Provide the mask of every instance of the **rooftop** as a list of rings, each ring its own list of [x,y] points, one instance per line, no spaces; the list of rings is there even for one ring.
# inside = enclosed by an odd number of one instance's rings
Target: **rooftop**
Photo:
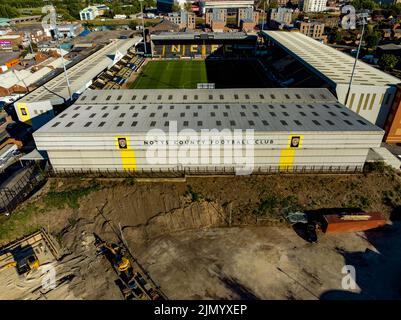
[[[244,3],[252,5],[254,4],[254,0],[203,0],[202,3],[203,1],[205,5],[216,3],[224,3],[237,4],[242,4]]]
[[[396,44],[392,43],[388,43],[390,44],[386,44],[378,46],[377,48],[383,50],[399,50],[401,49],[401,45]]]
[[[76,134],[101,134],[143,133],[153,129],[168,130],[171,121],[177,121],[177,130],[190,129],[198,131],[202,129],[253,129],[260,132],[299,132],[314,131],[353,132],[357,131],[370,132],[383,131],[336,101],[327,89],[312,89],[307,92],[315,92],[316,96],[327,93],[325,98],[307,100],[305,96],[297,102],[294,96],[299,94],[304,89],[253,89],[251,103],[222,103],[214,91],[225,92],[227,97],[233,96],[237,93],[241,95],[249,90],[234,90],[230,89],[212,90],[199,90],[163,90],[169,91],[176,96],[181,96],[187,91],[200,91],[204,96],[215,95],[211,101],[197,102],[190,98],[187,103],[166,103],[166,99],[159,103],[135,102],[129,102],[119,97],[119,90],[104,90],[102,94],[118,94],[106,103],[96,104],[91,98],[97,96],[91,93],[87,98],[82,98],[55,118],[38,130],[34,135],[63,135],[67,133]],[[150,95],[159,96],[159,90],[130,90],[133,95],[139,96],[145,91]],[[277,99],[272,100],[270,95],[274,95]],[[255,94],[262,94],[264,98],[259,97]],[[288,94],[290,99],[286,98],[284,92]]]
[[[140,38],[131,38],[133,39],[116,40],[102,48],[70,68],[67,71],[72,92],[75,92],[80,90],[97,75],[112,64],[115,53],[117,49],[123,53],[136,43]],[[47,100],[55,101],[55,103],[62,103],[62,97],[67,100],[69,96],[68,90],[64,73],[62,73],[50,80],[42,86],[35,90],[18,101],[18,102],[25,103]]]
[[[151,35],[151,40],[178,40],[176,39],[182,40],[205,39],[217,39],[221,40],[228,39],[245,39],[249,37],[256,37],[252,35],[247,35],[246,33],[242,32],[219,33],[193,32],[164,32],[156,35]]]
[[[19,52],[0,52],[0,65],[2,65],[14,59],[19,58]]]
[[[310,66],[316,72],[321,74],[334,85],[341,84],[347,84],[349,83],[352,70],[355,59],[351,56],[341,52],[309,37],[301,33],[297,32],[271,31],[264,31],[265,34],[291,55],[303,63]],[[358,61],[353,81],[353,85],[380,86],[394,85],[401,82],[401,80],[377,69],[361,61]]]
[[[22,38],[21,37],[21,35],[9,34],[5,34],[7,35],[2,35],[0,36],[0,40],[16,39]]]
[[[32,73],[28,70],[22,69],[24,70],[16,70],[12,71],[10,70],[4,73],[0,74],[0,87],[9,88],[15,85],[18,85],[24,87],[28,87],[36,82],[45,76],[53,70],[48,67],[44,67]]]
[[[314,89],[304,89],[294,88],[290,89],[284,88],[249,88],[245,89],[215,89],[211,90],[205,89],[180,89],[176,90],[166,89],[114,90],[89,90],[82,94],[76,103],[79,104],[97,104],[124,103],[129,104],[133,103],[140,104],[147,104],[151,103],[158,104],[162,102],[183,104],[188,103],[213,103],[217,102],[228,103],[254,103],[275,102],[290,103],[309,102],[320,103],[337,101],[335,97],[326,89],[322,88]]]

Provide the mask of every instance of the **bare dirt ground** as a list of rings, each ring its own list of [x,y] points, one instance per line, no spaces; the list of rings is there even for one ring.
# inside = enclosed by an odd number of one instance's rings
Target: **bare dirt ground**
[[[401,200],[400,174],[385,171],[373,174],[335,176],[331,175],[235,177],[188,178],[184,181],[143,182],[131,180],[51,179],[43,189],[24,204],[9,218],[0,218],[0,242],[4,243],[20,236],[35,228],[44,227],[57,239],[65,252],[63,257],[56,265],[57,279],[69,278],[59,287],[39,296],[34,285],[19,291],[11,286],[0,298],[41,299],[122,299],[121,295],[114,281],[117,277],[106,258],[96,255],[93,236],[94,232],[106,240],[118,241],[107,221],[122,233],[134,255],[145,268],[169,299],[360,299],[400,299],[401,257],[398,252],[401,244],[401,227],[398,219]],[[369,211],[382,211],[389,219],[389,226],[375,231],[334,235],[320,234],[318,244],[309,244],[298,236],[284,221],[282,213],[289,210],[311,210],[334,207],[359,207]],[[349,293],[342,290],[341,281],[345,275],[341,271],[345,264],[355,266],[357,288]],[[7,274],[0,270],[0,285],[2,277]]]
[[[397,253],[397,247],[401,244],[400,227],[388,227],[387,229],[368,233],[368,237],[364,233],[322,236],[318,244],[309,244],[300,239],[291,229],[272,227],[220,228],[192,231],[185,231],[162,237],[152,242],[139,257],[153,276],[158,279],[167,296],[173,299],[320,299],[400,299],[401,290],[400,277],[401,260]],[[341,285],[344,275],[341,270],[346,265],[353,265],[356,269],[356,289],[344,292]]]

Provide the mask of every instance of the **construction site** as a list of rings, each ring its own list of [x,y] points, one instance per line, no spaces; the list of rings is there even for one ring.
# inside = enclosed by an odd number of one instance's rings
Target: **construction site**
[[[401,259],[397,252],[401,244],[400,223],[401,174],[389,168],[377,166],[370,172],[342,175],[327,174],[267,175],[244,177],[200,177],[136,179],[130,178],[49,178],[44,186],[14,210],[10,217],[0,216],[0,284],[4,290],[0,294],[0,299],[101,299],[132,300],[220,299],[400,299],[399,270],[401,266]],[[286,219],[287,212],[304,212],[315,215],[324,208],[356,208],[365,214],[351,215],[353,221],[364,220],[365,229],[376,227],[370,230],[341,230],[333,222],[327,229],[318,230],[316,239],[305,238]],[[357,273],[355,289],[342,289],[343,269],[345,265],[353,265]],[[364,219],[373,216],[373,212],[380,212],[384,217],[384,222]]]
[[[7,294],[0,296],[0,299],[33,299],[37,300],[72,299],[83,298],[79,295],[75,295],[69,284],[77,276],[76,271],[82,261],[87,263],[89,259],[103,258],[104,260],[97,263],[110,263],[110,267],[105,270],[105,276],[113,277],[113,271],[115,272],[114,277],[115,288],[119,289],[120,297],[127,300],[164,300],[165,298],[159,289],[143,268],[139,265],[123,242],[119,244],[104,241],[97,234],[87,235],[81,244],[88,249],[86,259],[78,257],[66,258],[69,254],[62,250],[56,240],[47,233],[44,228],[30,235],[14,241],[0,248],[0,265],[1,277],[0,282],[3,288],[7,288]],[[111,295],[109,299],[119,297],[118,292],[115,292],[115,296]]]

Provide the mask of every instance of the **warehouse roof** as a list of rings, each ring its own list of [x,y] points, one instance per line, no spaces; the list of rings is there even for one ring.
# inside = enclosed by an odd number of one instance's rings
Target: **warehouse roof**
[[[114,55],[117,49],[121,52],[124,53],[140,39],[138,38],[132,38],[134,39],[120,40],[116,40],[102,48],[70,68],[67,71],[72,92],[80,91],[89,82],[101,72],[112,64]],[[59,102],[62,96],[65,99],[69,99],[69,94],[64,73],[61,73],[40,87],[18,101],[22,103],[36,102],[46,100],[50,100]]]
[[[224,4],[228,6],[229,5],[234,5],[238,7],[245,4],[254,6],[254,0],[205,0],[203,1],[205,6],[212,5],[216,3],[216,5],[219,5]]]
[[[347,84],[349,83],[355,59],[351,56],[337,50],[319,42],[310,37],[298,32],[270,31],[264,31],[264,33],[292,56],[311,68],[314,71],[320,74],[335,85],[338,84]],[[398,84],[401,80],[377,69],[361,61],[358,61],[353,81],[353,85],[382,86],[393,85]]]
[[[303,102],[320,102],[337,101],[335,97],[326,89],[322,88],[315,89],[285,88],[249,88],[245,89],[215,89],[211,90],[205,89],[181,89],[177,90],[161,89],[105,90],[88,90],[77,100],[76,104],[117,104],[121,103],[132,104],[146,104],[153,103],[158,104],[162,102],[167,103],[256,103],[277,102],[288,103],[292,102],[296,103]]]
[[[186,40],[203,39],[201,40],[208,39],[214,39],[223,40],[232,39],[236,40],[241,39],[245,39],[251,37],[257,37],[254,35],[248,35],[243,32],[220,33],[192,32],[163,32],[159,34],[155,34],[151,35],[151,40]]]
[[[7,72],[0,74],[0,86],[8,89],[15,85],[18,85],[24,87],[28,87],[41,79],[52,71],[53,69],[46,66],[40,69],[33,73],[27,70],[10,70]]]
[[[34,135],[61,134],[98,134],[143,133],[153,129],[169,130],[170,121],[177,121],[178,130],[191,129],[198,131],[202,129],[253,129],[260,132],[279,131],[283,132],[326,131],[365,131],[375,132],[383,131],[339,103],[331,100],[325,102],[305,101],[297,103],[293,101],[285,103],[273,101],[267,96],[264,102],[243,104],[239,103],[221,103],[217,98],[207,103],[182,103],[178,104],[170,103],[155,103],[143,104],[116,102],[105,103],[101,105],[93,104],[77,104],[72,106],[38,130]],[[211,94],[215,90],[209,90]],[[229,90],[234,92],[239,90]]]

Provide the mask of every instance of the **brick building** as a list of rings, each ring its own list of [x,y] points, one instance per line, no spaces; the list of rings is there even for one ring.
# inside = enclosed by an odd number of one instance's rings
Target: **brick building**
[[[259,21],[259,13],[258,11],[254,11],[253,8],[240,8],[238,9],[237,20],[237,24],[240,29],[246,32],[252,31],[258,23]]]
[[[210,25],[211,29],[216,32],[223,32],[227,22],[227,10],[225,9],[221,9],[215,8],[211,10],[206,12],[205,16],[206,20],[206,24]]]
[[[191,29],[191,30],[195,29],[196,24],[195,15],[194,13],[185,11],[179,11],[181,12],[177,12],[169,13],[165,18],[165,19],[179,26],[180,29]]]
[[[309,37],[319,40],[323,39],[324,25],[323,23],[315,22],[301,22],[297,24],[300,31],[300,32],[308,36]]]

